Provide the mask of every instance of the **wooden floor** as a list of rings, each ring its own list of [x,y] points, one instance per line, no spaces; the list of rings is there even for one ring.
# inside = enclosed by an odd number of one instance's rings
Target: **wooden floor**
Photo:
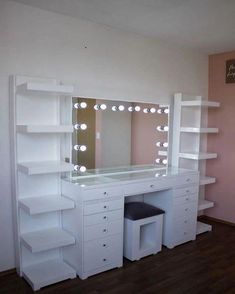
[[[162,293],[187,294],[199,293],[204,294],[212,293],[235,294],[235,227],[233,227],[222,224],[209,222],[213,224],[213,232],[200,235],[196,241],[179,246],[172,250],[164,248],[161,252],[154,256],[150,256],[140,260],[139,262],[130,262],[125,259],[123,268],[119,269],[115,269],[89,278],[83,281],[77,278],[46,287],[37,293],[44,294],[48,293],[65,294],[95,294],[102,293],[119,294],[154,293],[158,294]],[[25,281],[17,276],[15,272],[4,276],[0,276],[0,294],[23,294],[32,293],[31,289]]]

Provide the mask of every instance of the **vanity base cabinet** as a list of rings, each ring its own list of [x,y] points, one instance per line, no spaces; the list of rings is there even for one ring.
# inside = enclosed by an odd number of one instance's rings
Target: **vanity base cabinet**
[[[119,188],[95,189],[80,189],[76,186],[76,190],[67,186],[72,184],[65,183],[62,187],[63,195],[74,200],[76,204],[73,215],[69,214],[69,215],[64,214],[64,225],[67,230],[72,231],[77,240],[76,245],[72,248],[66,248],[64,253],[65,259],[68,263],[75,267],[77,274],[81,279],[85,279],[95,274],[114,268],[122,267],[123,263],[123,226],[124,204],[124,197],[121,190]]]

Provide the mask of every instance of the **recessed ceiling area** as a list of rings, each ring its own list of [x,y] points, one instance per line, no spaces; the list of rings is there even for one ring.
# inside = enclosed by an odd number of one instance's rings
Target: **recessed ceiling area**
[[[235,49],[235,0],[65,0],[16,0],[16,1],[43,9],[67,15],[84,19],[116,28],[156,38],[186,47],[193,48],[199,51],[209,54],[230,51]]]

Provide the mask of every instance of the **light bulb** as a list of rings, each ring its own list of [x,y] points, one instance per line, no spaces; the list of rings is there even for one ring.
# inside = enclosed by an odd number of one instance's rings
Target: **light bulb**
[[[168,146],[168,142],[157,142],[156,145],[158,147],[163,147],[167,148]]]
[[[105,110],[107,108],[106,104],[96,104],[94,107],[95,110]]]
[[[153,113],[157,112],[156,111],[156,110],[153,106],[151,109],[150,107],[150,112]]]
[[[79,103],[75,103],[74,106],[76,109],[85,109],[87,107],[87,103],[86,102],[83,102]]]
[[[87,147],[84,145],[75,145],[74,148],[76,151],[82,151],[82,152],[87,150]]]
[[[161,174],[157,173],[156,172],[155,177],[159,177],[160,175]]]
[[[169,129],[169,127],[167,126],[157,126],[156,130],[157,129],[158,131],[165,132],[163,131],[167,132]]]
[[[87,125],[84,123],[80,124],[75,124],[74,127],[76,130],[81,130],[79,129],[83,130],[86,130],[87,129]]]
[[[101,110],[105,110],[107,108],[106,104],[101,104],[100,107]]]
[[[165,109],[161,108],[157,110],[157,113],[162,114],[164,113],[167,114],[169,113],[169,108],[163,108]]]
[[[162,164],[166,165],[167,163],[167,159],[164,159],[158,158],[154,161],[158,164]]]
[[[81,165],[75,165],[74,168],[75,171],[85,172],[86,171],[86,167]]]
[[[111,110],[112,108],[112,111],[117,111],[118,110],[117,106],[112,106]]]
[[[134,110],[135,108],[135,111],[139,112],[141,110],[140,106],[135,106]]]
[[[133,111],[133,107],[131,106],[129,106],[128,109],[129,112],[132,112]]]
[[[119,111],[124,111],[125,107],[123,105],[119,105],[118,108]]]
[[[144,108],[143,111],[145,113],[149,113],[150,111],[150,109],[148,108]]]

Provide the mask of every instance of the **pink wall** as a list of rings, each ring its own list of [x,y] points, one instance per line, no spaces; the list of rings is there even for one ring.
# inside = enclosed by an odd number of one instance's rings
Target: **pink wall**
[[[227,53],[219,54],[209,56],[209,100],[217,101],[221,103],[221,107],[218,109],[210,109],[208,117],[208,125],[218,127],[219,131],[219,135],[208,135],[208,152],[218,152],[218,160],[207,160],[207,175],[216,177],[217,180],[215,184],[208,185],[206,188],[206,198],[215,202],[215,207],[207,210],[206,213],[209,216],[235,223],[235,84],[225,84],[225,72],[226,60],[231,59],[235,59],[235,51]]]

